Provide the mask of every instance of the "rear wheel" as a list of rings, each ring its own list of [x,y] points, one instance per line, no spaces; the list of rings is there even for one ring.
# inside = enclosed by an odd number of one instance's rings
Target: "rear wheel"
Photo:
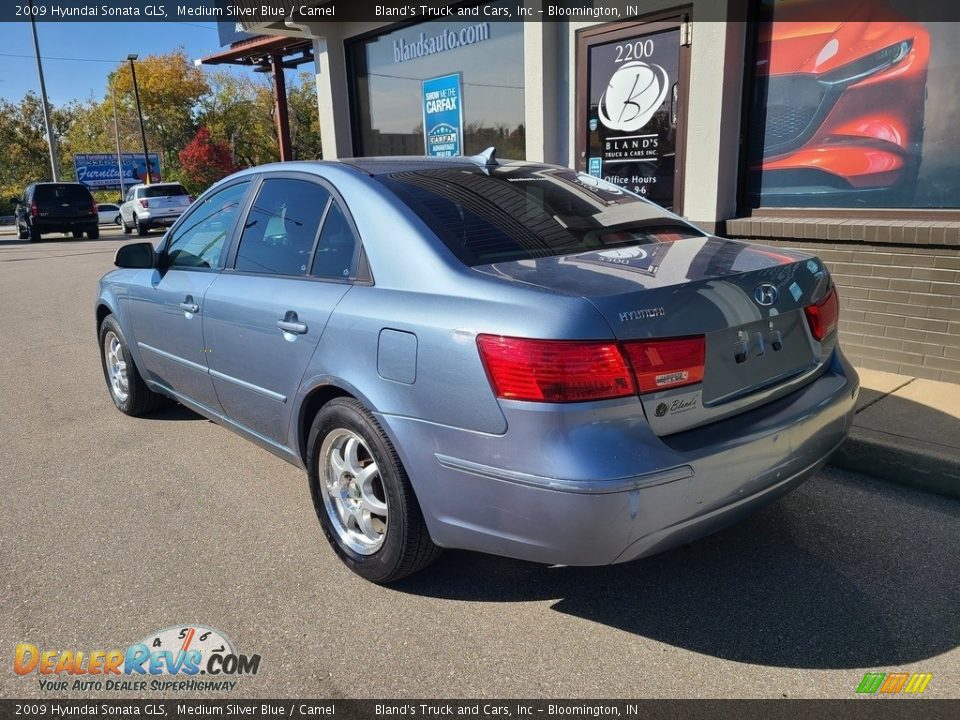
[[[119,325],[112,315],[108,315],[102,323],[99,334],[100,340],[102,368],[111,398],[119,411],[131,416],[139,416],[154,410],[167,403],[167,398],[150,390],[144,382],[130,355],[127,344]]]
[[[92,240],[98,239],[100,234],[99,227],[89,229],[87,232],[87,237]]]
[[[146,235],[149,231],[149,226],[146,225],[140,222],[139,219],[135,219],[137,235],[142,237]]]
[[[28,239],[29,235],[29,231],[23,228],[18,225],[17,228],[18,240],[24,240]]]
[[[72,235],[74,239],[82,239],[83,237],[83,232],[78,230],[72,230]]]
[[[29,226],[29,242],[39,242],[41,239],[41,234],[38,228],[34,226]]]
[[[314,419],[309,436],[307,465],[314,505],[325,535],[339,558],[355,573],[375,583],[387,583],[401,579],[427,566],[439,556],[440,550],[431,540],[420,507],[398,455],[377,421],[357,400],[338,397],[325,405]]]

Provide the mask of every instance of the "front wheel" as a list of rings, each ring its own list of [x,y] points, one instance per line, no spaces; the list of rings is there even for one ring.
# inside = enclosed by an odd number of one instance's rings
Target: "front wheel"
[[[348,398],[337,398],[325,405],[315,418],[309,435],[307,465],[315,509],[327,539],[340,559],[355,573],[375,583],[393,582],[423,569],[438,557],[440,550],[431,540],[420,507],[398,455],[377,421],[358,401]]]
[[[108,315],[101,325],[99,336],[100,340],[102,368],[111,398],[119,411],[131,416],[139,416],[159,408],[168,401],[165,397],[150,390],[144,382],[130,355],[126,341],[118,324],[112,315]]]

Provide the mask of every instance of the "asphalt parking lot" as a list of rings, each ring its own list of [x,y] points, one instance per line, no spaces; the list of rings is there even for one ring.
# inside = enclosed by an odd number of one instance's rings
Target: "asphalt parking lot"
[[[0,528],[0,697],[41,697],[36,674],[18,678],[10,668],[15,645],[23,641],[52,649],[123,649],[160,628],[198,622],[220,629],[245,653],[262,655],[259,675],[241,679],[232,697],[824,697],[851,698],[866,669],[933,673],[925,697],[960,697],[960,503],[829,469],[780,502],[741,524],[684,548],[631,564],[594,569],[546,567],[463,552],[448,552],[428,571],[389,589],[369,585],[346,570],[324,542],[301,471],[179,406],[140,420],[116,412],[103,384],[92,318],[96,284],[124,236],[111,228],[97,241],[52,240],[31,245],[0,235]]]

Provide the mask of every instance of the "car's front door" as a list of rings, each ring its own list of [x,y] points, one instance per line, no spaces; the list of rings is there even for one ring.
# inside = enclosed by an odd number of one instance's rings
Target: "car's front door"
[[[280,445],[286,444],[293,400],[332,311],[350,287],[355,275],[359,246],[351,223],[329,189],[315,178],[287,174],[265,178],[252,204],[237,246],[228,259],[227,267],[207,291],[204,324],[210,373],[224,413],[239,424]]]
[[[188,400],[216,411],[220,408],[208,370],[202,324],[205,294],[221,268],[224,254],[250,184],[248,179],[228,186],[202,200],[174,228],[160,254],[159,268],[152,271],[149,281],[132,287],[130,293],[130,311],[136,342],[142,358],[143,368],[150,378]]]

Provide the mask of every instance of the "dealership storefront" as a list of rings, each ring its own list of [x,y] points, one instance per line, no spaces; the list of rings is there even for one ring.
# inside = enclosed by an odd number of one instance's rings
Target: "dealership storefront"
[[[955,83],[960,67],[960,31],[955,24],[917,21],[929,0],[870,0],[853,4],[845,17],[827,0],[775,4],[742,0],[694,0],[684,5],[646,0],[624,3],[616,22],[582,12],[554,22],[500,22],[498,16],[517,3],[500,0],[476,6],[474,15],[422,22],[400,17],[368,22],[289,22],[256,25],[254,31],[309,36],[314,45],[324,157],[364,155],[474,154],[495,145],[499,156],[564,164],[643,194],[712,231],[771,244],[814,249],[832,268],[842,295],[844,345],[858,365],[960,383],[960,135],[953,129],[960,99]]]

